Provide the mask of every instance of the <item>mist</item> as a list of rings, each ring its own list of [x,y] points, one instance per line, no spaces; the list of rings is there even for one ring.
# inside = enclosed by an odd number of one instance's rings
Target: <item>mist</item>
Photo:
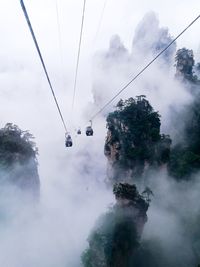
[[[199,216],[199,207],[198,203],[199,193],[199,173],[194,174],[191,180],[179,182],[170,177],[165,166],[159,171],[148,172],[141,181],[135,181],[141,192],[147,185],[151,188],[155,194],[152,200],[148,214],[148,219],[142,239],[142,246],[147,246],[149,253],[155,256],[158,266],[194,266],[198,264],[197,259],[199,259],[199,244],[198,237],[195,236],[195,223],[197,223]],[[94,84],[94,90],[95,100],[101,102],[100,106],[116,92],[111,88],[117,88],[117,84],[125,84],[130,78],[132,73],[136,73],[145,66],[156,53],[156,47],[164,47],[169,43],[172,38],[167,27],[160,27],[158,17],[152,12],[145,15],[136,28],[131,50],[127,49],[123,42],[119,36],[115,36],[111,39],[109,49],[105,53],[97,54],[97,70],[95,74],[101,83]],[[161,116],[161,131],[166,134],[170,134],[173,140],[172,147],[178,142],[181,143],[184,139],[184,127],[186,112],[195,97],[191,92],[187,83],[184,84],[181,80],[175,79],[175,69],[174,64],[175,53],[177,49],[177,43],[169,50],[123,93],[121,95],[122,100],[129,97],[144,94],[150,102],[154,108]],[[102,87],[102,78],[106,73],[109,74]],[[102,72],[99,77],[99,68]],[[193,53],[198,55],[198,50]],[[102,98],[102,89],[104,93]],[[147,261],[146,264],[152,264]]]
[[[148,13],[143,19],[143,15],[151,9],[145,5],[144,9],[137,2],[136,15],[132,16],[134,8],[131,1],[126,1],[125,5],[118,2],[115,19],[111,22],[110,15],[116,3],[109,3],[95,46],[94,43],[95,30],[98,22],[92,8],[98,6],[100,9],[102,5],[99,0],[89,4],[86,22],[86,38],[83,44],[77,96],[74,113],[71,113],[72,88],[75,65],[76,50],[79,28],[78,18],[82,12],[78,1],[60,2],[62,32],[63,50],[58,52],[59,43],[54,41],[57,35],[57,28],[51,20],[56,19],[54,1],[39,1],[27,3],[36,33],[53,82],[56,88],[56,92],[74,143],[73,149],[67,150],[64,146],[64,132],[33,45],[29,32],[18,3],[8,0],[1,10],[1,18],[3,22],[0,28],[2,35],[0,74],[0,110],[1,128],[8,122],[13,122],[24,130],[28,129],[34,135],[39,151],[40,200],[36,203],[27,195],[22,193],[19,189],[12,186],[2,187],[0,197],[0,230],[1,234],[0,247],[0,265],[4,267],[45,267],[66,266],[77,267],[81,266],[81,255],[87,246],[87,238],[98,217],[107,210],[108,205],[114,202],[112,191],[105,183],[107,163],[103,151],[106,132],[105,115],[113,109],[112,105],[93,122],[95,134],[92,140],[83,135],[79,138],[74,130],[81,125],[83,132],[92,114],[108,100],[150,60],[154,52],[149,44],[153,44],[158,37],[172,38],[171,34],[178,34],[179,27],[173,27],[170,21],[165,16],[161,16],[165,26],[171,26],[169,30],[163,29],[155,13]],[[155,179],[148,178],[155,195],[148,213],[149,220],[144,235],[144,239],[159,238],[170,252],[171,243],[181,245],[183,241],[188,241],[188,237],[179,240],[184,231],[181,220],[182,216],[186,216],[185,208],[181,206],[184,200],[182,193],[186,188],[185,184],[174,184],[166,174],[162,172],[155,174]],[[161,115],[162,131],[173,136],[175,130],[170,126],[171,108],[180,109],[192,101],[192,96],[180,82],[174,80],[174,72],[173,62],[169,67],[164,58],[153,66],[125,92],[120,97],[124,99],[130,96],[145,94],[152,105]],[[194,207],[197,202],[199,184],[197,176],[195,182],[188,188],[188,207]],[[190,40],[185,37],[177,45],[191,45],[197,50],[200,44],[193,41],[196,36],[195,27],[189,34]],[[155,24],[155,32],[143,39],[140,35],[141,27],[146,34],[149,30],[148,21],[151,18]],[[175,56],[176,46],[168,54],[169,62]],[[173,212],[171,207],[176,208],[177,203],[181,203],[177,212]],[[159,3],[158,10],[159,14],[165,13]],[[175,237],[169,241],[169,232]],[[187,258],[189,263],[193,261],[193,256]],[[190,256],[189,244],[185,249]],[[76,16],[70,15],[70,7]],[[162,227],[169,231],[157,231]],[[192,8],[188,20],[193,16]],[[94,19],[94,25],[90,24],[90,19]],[[67,10],[65,15],[61,10],[65,8]],[[183,10],[189,7],[184,3]],[[197,215],[198,208],[193,211]],[[65,59],[62,64],[60,57]],[[68,26],[73,24],[73,30]],[[196,0],[193,6],[197,6]]]

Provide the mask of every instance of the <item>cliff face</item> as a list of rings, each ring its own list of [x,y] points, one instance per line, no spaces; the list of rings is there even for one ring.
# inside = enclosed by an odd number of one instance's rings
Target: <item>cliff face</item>
[[[176,62],[176,77],[181,81],[182,81],[185,87],[190,94],[193,100],[181,110],[177,110],[172,116],[171,122],[173,127],[175,130],[176,145],[172,148],[171,153],[169,165],[169,173],[174,177],[179,180],[185,179],[186,180],[190,179],[192,174],[199,172],[200,168],[200,101],[200,81],[198,77],[194,71],[198,69],[199,63],[195,64],[193,52],[194,51],[184,48],[178,50],[175,58]]]
[[[149,205],[148,201],[143,196],[139,194],[135,185],[131,185],[127,183],[119,183],[114,185],[113,192],[114,192],[117,203],[116,202],[117,207],[121,210],[125,218],[126,217],[131,216],[132,222],[135,225],[137,234],[140,237],[142,233],[144,225],[147,221],[147,217],[146,213],[148,209]]]
[[[109,211],[109,212],[102,216],[99,220],[89,239],[89,247],[83,255],[82,259],[84,267],[127,267],[132,266],[131,264],[132,258],[139,247],[140,243],[140,239],[144,225],[147,221],[147,217],[146,213],[149,206],[148,202],[138,192],[135,185],[119,183],[114,185],[113,193],[115,194],[116,199],[116,203]]]
[[[30,140],[34,137],[30,133],[26,131],[22,131],[15,125],[8,123],[4,128],[0,129],[0,181],[1,185],[14,185],[25,191],[30,191],[35,194],[39,194],[40,183],[39,178],[38,172],[37,153],[37,149],[34,143]]]
[[[177,51],[175,61],[176,59],[176,75],[177,77],[181,77],[183,78],[192,80],[194,63],[194,58],[193,51],[191,50],[185,49],[187,48],[182,48]]]
[[[107,116],[107,126],[108,130],[104,149],[108,162],[108,175],[110,180],[114,182],[118,181],[131,182],[136,178],[141,177],[145,170],[151,167],[158,167],[168,162],[171,142],[169,135],[160,135],[160,117],[158,113],[154,111],[150,104],[142,94],[135,99],[131,98],[125,101],[120,101],[117,105],[117,110]]]

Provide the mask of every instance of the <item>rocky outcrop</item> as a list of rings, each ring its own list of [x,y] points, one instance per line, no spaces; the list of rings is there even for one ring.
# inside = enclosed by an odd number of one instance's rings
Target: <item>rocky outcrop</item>
[[[89,239],[89,247],[84,253],[82,258],[84,267],[129,267],[133,256],[140,245],[140,240],[143,229],[147,219],[146,211],[148,210],[149,204],[142,195],[139,194],[135,185],[119,183],[114,185],[113,192],[116,198],[116,204],[104,215],[98,221]]]
[[[176,76],[178,77],[182,77],[188,79],[188,78],[191,79],[193,75],[193,69],[195,61],[194,60],[194,56],[193,51],[185,48],[184,48],[177,50],[175,61],[176,59]]]
[[[33,137],[29,132],[20,130],[18,126],[8,123],[4,128],[0,129],[0,185],[12,185],[16,186],[24,191],[29,191],[35,195],[39,195],[40,185],[38,172],[37,153],[37,149],[34,142],[32,141]]]
[[[113,190],[117,202],[116,204],[123,212],[125,216],[125,217],[131,215],[134,225],[135,223],[137,233],[139,237],[141,236],[143,229],[144,225],[147,221],[147,217],[146,213],[148,209],[149,205],[148,201],[141,195],[139,193],[135,185],[131,185],[127,183],[118,183],[120,184],[115,184]],[[131,214],[129,214],[130,212],[131,210]]]
[[[126,182],[133,183],[135,179],[140,178],[146,170],[152,167],[157,167],[161,166],[169,161],[171,140],[168,135],[160,134],[160,117],[158,113],[154,111],[149,102],[146,100],[144,95],[135,97],[137,99],[130,98],[124,101],[119,101],[116,110],[108,115],[107,120],[107,126],[108,130],[104,149],[105,155],[108,160],[108,178],[111,183],[120,182]]]

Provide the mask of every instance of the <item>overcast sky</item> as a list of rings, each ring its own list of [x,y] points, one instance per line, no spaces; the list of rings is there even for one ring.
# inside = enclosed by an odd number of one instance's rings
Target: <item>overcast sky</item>
[[[18,0],[10,0],[4,1],[0,0],[0,27],[1,39],[0,62],[0,115],[2,124],[8,121],[15,122],[25,129],[29,129],[37,136],[36,124],[38,125],[38,115],[43,124],[47,123],[45,118],[58,118],[55,107],[32,40]],[[87,106],[88,101],[92,99],[91,91],[93,79],[92,74],[92,59],[95,52],[107,49],[110,39],[113,34],[119,34],[127,48],[131,49],[132,40],[135,28],[147,12],[152,11],[156,12],[160,21],[160,26],[169,28],[170,33],[175,36],[193,20],[199,14],[200,8],[200,4],[199,0],[170,0],[166,1],[154,0],[107,0],[107,2],[101,26],[98,31],[98,27],[104,4],[104,0],[87,0],[85,18],[79,73],[78,77],[76,107],[78,106],[76,113],[82,113],[82,107]],[[56,0],[24,0],[25,3],[52,81],[62,108],[67,118],[71,116],[70,111],[75,67],[78,45],[83,0],[57,0],[59,15],[61,38],[61,49],[60,49],[56,11]],[[200,52],[200,21],[198,21],[178,41],[178,47],[185,46],[194,50],[196,58],[200,58],[199,54]],[[61,131],[62,124],[56,120],[56,126]]]
[[[80,80],[83,72],[89,73],[88,77],[92,83],[92,77],[90,77],[92,56],[96,50],[103,49],[108,47],[110,37],[114,34],[119,34],[122,40],[129,49],[130,49],[135,28],[146,13],[150,11],[155,11],[158,15],[161,26],[169,27],[170,33],[174,36],[178,34],[181,30],[199,14],[200,10],[200,4],[199,0],[174,0],[163,1],[157,0],[107,0],[107,3],[100,29],[98,30],[99,21],[101,16],[104,0],[87,0],[81,57],[80,62]],[[59,80],[54,77],[62,72],[66,83],[71,83],[73,80],[79,35],[83,0],[57,0],[61,32],[61,40],[62,52],[59,48],[58,37],[58,30],[56,14],[56,0],[25,0],[29,14],[45,59],[53,80]],[[3,69],[9,72],[20,67],[25,68],[30,65],[40,73],[41,68],[33,43],[20,7],[19,1],[11,0],[4,1],[0,0],[0,18],[1,48],[0,55],[1,63],[0,70]],[[192,49],[197,53],[200,43],[200,24],[199,20],[178,42],[178,47],[185,46]],[[61,65],[61,54],[62,56],[63,65]],[[96,36],[97,30],[99,34]],[[57,75],[58,69],[60,71]]]

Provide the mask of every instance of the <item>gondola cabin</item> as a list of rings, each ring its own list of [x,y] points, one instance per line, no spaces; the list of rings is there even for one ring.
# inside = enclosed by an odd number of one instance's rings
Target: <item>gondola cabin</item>
[[[93,130],[91,126],[87,126],[89,127],[86,127],[86,136],[93,136]]]
[[[73,144],[72,139],[70,135],[68,135],[66,136],[65,145],[67,147],[72,147]]]

